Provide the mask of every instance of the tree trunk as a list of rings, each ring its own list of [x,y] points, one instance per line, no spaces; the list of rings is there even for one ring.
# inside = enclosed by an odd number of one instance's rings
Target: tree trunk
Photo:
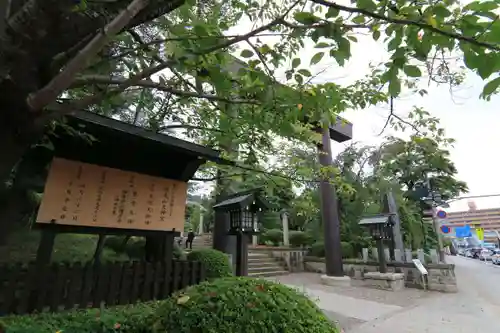
[[[9,179],[12,171],[15,166],[29,148],[33,142],[33,141],[25,137],[20,133],[13,126],[9,126],[9,122],[4,122],[4,120],[0,118],[0,150],[1,154],[0,163],[0,186],[3,186],[3,183]]]
[[[15,178],[13,186],[10,189],[6,187],[7,181],[12,177],[12,172],[16,165],[23,157],[33,144],[37,143],[43,134],[43,126],[37,127],[35,124],[35,116],[29,113],[21,107],[16,107],[13,105],[7,109],[0,107],[0,197],[0,244],[5,243],[8,233],[12,231],[18,222],[28,214],[33,212],[33,206],[26,196],[26,189],[22,186],[17,186]],[[0,106],[5,106],[5,95],[12,92],[8,90],[2,91],[0,86],[0,90],[3,96],[0,97]]]
[[[24,190],[15,188],[10,190],[4,189],[0,191],[0,246],[7,243],[8,235],[17,228],[21,226],[21,221],[29,214],[33,213],[33,206],[29,199],[28,199]]]

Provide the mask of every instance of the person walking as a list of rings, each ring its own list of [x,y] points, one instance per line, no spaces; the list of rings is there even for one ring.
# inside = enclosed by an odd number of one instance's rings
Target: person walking
[[[189,245],[189,249],[193,249],[192,248],[193,241],[195,237],[195,234],[191,228],[188,233],[187,239],[185,243],[185,248],[187,249]]]

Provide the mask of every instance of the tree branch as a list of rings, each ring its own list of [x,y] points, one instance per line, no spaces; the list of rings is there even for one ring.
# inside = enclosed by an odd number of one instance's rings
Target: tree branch
[[[163,131],[173,129],[189,129],[196,130],[211,131],[215,132],[224,133],[222,130],[214,128],[208,128],[200,126],[184,124],[180,124],[178,125],[169,125],[161,127],[160,128],[158,131]]]
[[[90,95],[74,102],[59,103],[55,103],[49,107],[49,112],[38,118],[37,122],[40,124],[44,124],[48,120],[55,118],[55,117],[69,113],[75,110],[81,110],[86,108],[90,105],[95,104],[107,96],[112,96],[121,93],[129,87],[142,80],[172,65],[168,61],[158,65],[148,68],[127,79],[124,79],[120,85],[107,94],[105,90],[101,94]]]
[[[453,32],[445,31],[428,24],[419,21],[419,22],[406,19],[392,18],[381,14],[375,13],[369,11],[364,9],[345,6],[325,0],[311,0],[312,2],[332,8],[335,8],[341,11],[352,13],[356,13],[360,14],[376,19],[392,23],[406,25],[410,25],[419,27],[419,28],[434,32],[438,34],[452,38],[469,43],[474,45],[483,47],[491,50],[500,51],[500,47],[489,43],[479,41],[474,38],[461,35]]]
[[[196,98],[235,104],[252,104],[256,105],[261,104],[257,101],[251,100],[231,99],[220,97],[216,95],[200,94],[194,92],[178,90],[161,83],[154,82],[146,79],[131,82],[127,79],[110,78],[105,76],[85,76],[80,78],[75,79],[73,87],[89,84],[102,84],[123,86],[127,84],[127,87],[137,86],[146,88],[150,88],[173,94],[181,97]]]
[[[114,36],[118,33],[144,8],[148,5],[149,0],[133,0],[128,6],[107,25],[69,62],[65,68],[44,87],[36,92],[30,94],[27,98],[26,102],[32,111],[39,112],[46,106],[53,101],[65,90],[69,87],[78,73],[86,67],[90,59],[96,55],[108,42],[110,38]]]
[[[420,133],[419,129],[413,124],[401,118],[401,117],[394,113],[394,100],[392,96],[391,95],[390,102],[390,112],[382,129],[378,136],[382,135],[388,126],[392,117],[396,118],[398,120],[406,125],[407,125],[414,129],[418,135]]]
[[[197,178],[195,177],[190,179],[190,180],[197,181],[217,181],[217,180],[239,176],[243,176],[244,174],[245,173],[241,173],[237,174],[231,174],[227,175],[217,176],[206,178]]]

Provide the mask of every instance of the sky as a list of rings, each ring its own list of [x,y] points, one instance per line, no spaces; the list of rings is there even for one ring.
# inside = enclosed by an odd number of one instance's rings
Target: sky
[[[499,105],[500,98],[495,96],[488,102],[478,98],[485,83],[475,73],[467,72],[464,83],[450,92],[449,85],[436,85],[428,86],[426,81],[423,87],[429,94],[423,97],[403,92],[401,97],[394,101],[395,113],[404,118],[414,106],[422,107],[433,116],[439,118],[447,136],[456,140],[451,152],[451,158],[458,170],[457,178],[468,183],[469,193],[465,196],[476,196],[500,193],[500,177],[496,176],[500,160],[497,156],[496,147],[500,139],[500,112],[495,111],[495,105]],[[306,42],[306,47],[300,53],[301,63],[315,75],[315,82],[325,82],[348,83],[361,78],[370,73],[369,64],[388,61],[389,56],[386,50],[386,45],[382,40],[374,41],[370,34],[357,34],[358,43],[351,44],[352,58],[342,69],[332,60],[325,56],[318,65],[308,66],[310,58],[317,52],[312,41]],[[379,105],[362,110],[350,110],[341,115],[353,123],[353,140],[362,144],[373,145],[380,143],[384,138],[378,135],[383,127],[389,112],[389,105]],[[500,197],[474,199],[477,209],[500,207]],[[230,30],[227,34],[244,34],[252,30],[252,24],[244,18],[239,25]],[[452,202],[447,212],[468,210],[467,199]],[[349,142],[344,144],[333,143],[332,148],[334,155],[341,152]],[[401,136],[393,131],[388,130],[383,134]],[[273,44],[276,39],[270,36],[265,42]],[[291,64],[287,64],[278,76],[284,77],[283,73]],[[241,44],[242,49],[249,46]]]

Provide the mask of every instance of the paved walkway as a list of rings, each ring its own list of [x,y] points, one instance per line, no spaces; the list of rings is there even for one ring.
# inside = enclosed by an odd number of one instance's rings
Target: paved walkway
[[[328,317],[337,322],[347,332],[352,328],[364,323],[399,312],[421,299],[427,298],[430,294],[419,290],[409,289],[395,293],[375,289],[355,287],[331,287],[320,284],[320,275],[313,273],[299,273],[273,278],[273,279],[298,290],[310,296],[313,300],[317,301],[318,305]]]
[[[282,283],[295,287],[318,300],[319,307],[330,317],[337,320],[346,333],[471,333],[498,332],[500,325],[500,270],[478,262],[457,257],[449,257],[449,261],[456,264],[456,271],[459,287],[459,292],[455,294],[447,294],[409,289],[399,292],[389,292],[367,288],[341,287],[330,287],[319,284],[319,275],[315,274],[304,273],[275,278]]]

